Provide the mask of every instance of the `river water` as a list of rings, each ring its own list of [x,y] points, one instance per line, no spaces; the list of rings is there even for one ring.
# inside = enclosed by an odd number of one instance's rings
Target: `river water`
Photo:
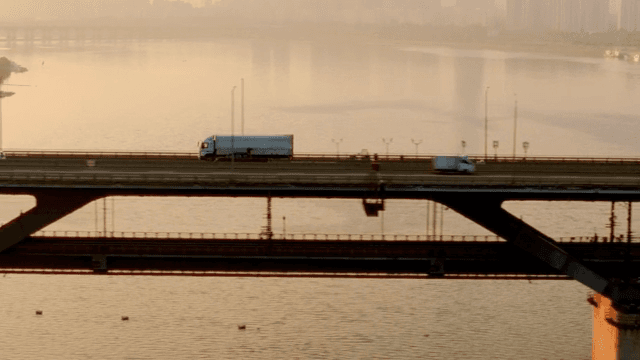
[[[240,79],[244,79],[244,133],[249,134],[295,134],[295,153],[333,153],[360,152],[387,153],[404,154],[484,153],[485,95],[487,102],[489,154],[512,155],[514,107],[518,100],[516,154],[523,155],[522,141],[531,143],[527,155],[640,156],[637,141],[640,124],[640,65],[612,59],[397,45],[345,44],[335,39],[312,42],[273,40],[230,39],[210,41],[128,41],[1,45],[0,54],[28,68],[29,72],[13,75],[7,83],[31,86],[3,88],[17,93],[1,103],[4,149],[195,151],[196,143],[209,135],[231,133],[231,94],[235,88],[235,134],[242,133]],[[283,358],[586,359],[591,357],[592,307],[585,301],[588,289],[575,281],[393,280],[14,275],[0,276],[0,347],[4,358],[101,359]],[[57,230],[106,230],[166,232],[261,232],[267,202],[263,199],[117,197],[111,200],[90,204],[45,229]],[[274,232],[296,233],[425,234],[427,213],[425,201],[389,201],[383,218],[367,218],[357,200],[273,199]],[[504,207],[552,237],[606,234],[610,203],[514,202]],[[450,210],[444,210],[442,233],[461,235],[489,233]],[[30,197],[1,196],[0,222],[6,222],[35,204]],[[618,223],[625,223],[626,209],[618,205]]]

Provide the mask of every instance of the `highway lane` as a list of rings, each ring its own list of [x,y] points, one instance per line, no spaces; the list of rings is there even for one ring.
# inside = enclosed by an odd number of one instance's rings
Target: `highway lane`
[[[28,171],[37,170],[55,171],[60,170],[69,171],[88,168],[106,171],[130,171],[134,172],[149,171],[157,171],[181,173],[206,173],[232,169],[232,162],[225,159],[216,162],[196,160],[152,159],[94,159],[89,164],[87,159],[29,158],[9,159],[0,161],[0,171],[24,169]],[[640,163],[631,162],[614,163],[564,162],[534,160],[511,162],[502,162],[489,161],[477,164],[476,175],[498,174],[509,175],[526,175],[535,176],[540,175],[573,176],[587,175],[591,177],[600,176],[640,176]],[[332,159],[326,158],[318,161],[296,160],[247,161],[243,159],[233,162],[233,172],[282,172],[327,173],[333,171],[344,173],[349,172],[364,172],[373,169],[373,160]],[[384,174],[415,174],[434,173],[429,158],[419,160],[391,161],[376,161],[377,172]]]
[[[487,196],[500,200],[573,200],[640,201],[640,164],[633,162],[601,163],[540,161],[479,163],[475,174],[466,175],[434,173],[429,160],[385,161],[376,162],[354,159],[324,159],[320,161],[297,160],[243,161],[232,162],[165,159],[84,159],[34,158],[0,160],[0,193],[31,194],[47,189],[92,191],[95,196],[120,195],[235,196],[317,197],[422,199],[433,198],[439,194],[473,194]]]

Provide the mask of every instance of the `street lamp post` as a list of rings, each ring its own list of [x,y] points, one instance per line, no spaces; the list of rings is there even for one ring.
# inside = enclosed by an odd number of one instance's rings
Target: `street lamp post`
[[[462,148],[462,152],[463,156],[465,154],[466,142],[467,141],[462,140],[461,143]]]
[[[527,151],[529,147],[529,142],[525,141],[524,143],[523,141],[523,147],[525,155],[525,160],[527,156]]]
[[[337,150],[337,156],[339,157],[340,154],[339,149],[340,143],[344,140],[341,138],[337,140],[336,139],[332,139],[332,142],[336,144]]]
[[[487,158],[487,154],[488,124],[488,93],[489,87],[487,86],[485,90],[485,148],[484,146],[485,154],[485,159]]]
[[[494,140],[493,143],[493,147],[495,151],[495,158],[497,162],[497,154],[499,143],[498,141]]]
[[[416,146],[416,155],[418,155],[418,147],[422,142],[422,140],[417,140],[411,139],[412,143]]]
[[[387,158],[389,154],[389,145],[393,140],[393,138],[388,139],[384,138],[382,138],[382,141],[385,143],[386,147],[386,154]]]
[[[4,81],[10,77],[11,73],[19,73],[26,72],[27,69],[4,57],[0,57],[0,105],[1,107],[2,98],[11,96],[15,93],[11,92],[4,92],[1,90],[1,86],[4,82]],[[0,159],[4,159],[5,157],[3,150],[2,137],[2,110],[0,106]],[[13,85],[16,86],[22,86],[20,85]],[[29,86],[27,85],[21,85],[24,86]]]
[[[514,94],[515,98],[516,97],[515,101],[514,114],[514,124],[513,143],[513,157],[515,160],[516,154],[516,139],[517,119],[517,103],[518,105],[517,98],[517,94]]]
[[[231,142],[232,146],[231,149],[231,153],[232,169],[233,167],[235,155],[234,138],[234,101],[235,97],[234,94],[236,86],[233,86],[231,93]]]
[[[241,133],[244,137],[244,80],[245,79],[241,78]]]

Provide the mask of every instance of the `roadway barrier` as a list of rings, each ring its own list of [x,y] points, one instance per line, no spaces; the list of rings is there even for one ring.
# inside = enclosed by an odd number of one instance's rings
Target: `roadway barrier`
[[[300,233],[290,234],[274,233],[270,235],[263,233],[205,233],[183,232],[164,232],[90,231],[39,231],[31,237],[99,238],[162,239],[177,240],[181,239],[190,240],[268,240],[301,241],[411,241],[422,242],[426,241],[445,242],[487,242],[506,241],[496,235],[429,235],[379,234],[312,234]],[[610,242],[607,237],[601,237],[597,236],[583,236],[561,237],[554,239],[558,242],[567,243],[578,242],[582,243],[597,242]],[[613,242],[627,242],[626,236],[621,235],[615,238]],[[632,242],[637,242],[637,237],[631,236]]]
[[[88,159],[146,159],[169,160],[197,160],[197,151],[123,151],[119,150],[109,151],[69,150],[5,150],[6,158],[65,158]],[[480,163],[493,163],[546,162],[569,163],[575,162],[584,163],[627,164],[631,163],[640,164],[640,157],[609,157],[587,156],[525,156],[521,155],[513,156],[498,156],[468,155],[473,160]],[[310,153],[306,154],[296,154],[291,159],[295,161],[316,161],[320,162],[327,161],[355,160],[400,162],[407,161],[430,161],[433,157],[447,154],[372,154],[366,155],[358,154]]]
[[[56,182],[62,185],[94,185],[121,186],[126,185],[141,186],[225,186],[231,183],[257,186],[274,185],[325,185],[329,186],[346,185],[377,185],[381,180],[387,185],[413,185],[445,187],[449,186],[500,187],[517,187],[526,186],[566,188],[613,187],[617,188],[628,187],[635,189],[640,188],[640,177],[613,177],[597,176],[593,177],[575,176],[528,176],[524,175],[490,176],[476,176],[452,175],[439,177],[420,175],[409,175],[397,176],[393,174],[377,174],[374,178],[371,173],[364,172],[347,175],[291,173],[277,174],[257,174],[237,172],[217,173],[215,177],[208,173],[198,174],[189,174],[169,173],[165,174],[112,172],[44,172],[20,171],[0,174],[0,183],[37,184]]]

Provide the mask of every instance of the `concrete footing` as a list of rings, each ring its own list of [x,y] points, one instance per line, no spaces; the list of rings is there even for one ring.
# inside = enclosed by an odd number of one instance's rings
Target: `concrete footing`
[[[592,360],[609,360],[611,359],[622,360],[640,359],[640,314],[628,314],[621,312],[614,307],[610,299],[600,294],[596,293],[587,299],[594,307],[593,325],[592,356]]]

